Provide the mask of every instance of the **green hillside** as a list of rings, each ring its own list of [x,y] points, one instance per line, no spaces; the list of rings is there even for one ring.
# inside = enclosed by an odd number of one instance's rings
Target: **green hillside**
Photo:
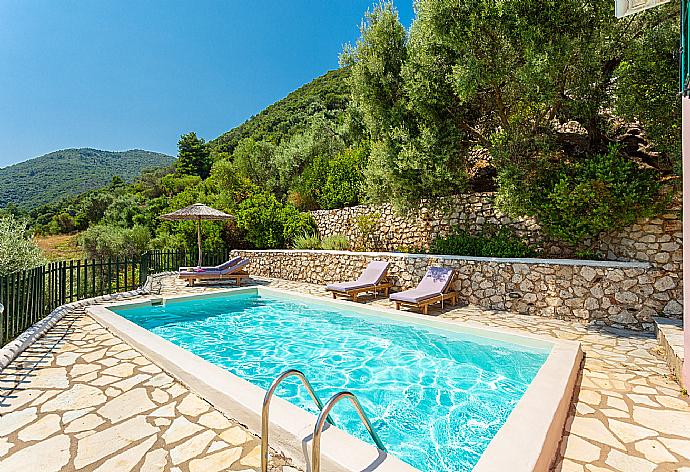
[[[210,141],[211,146],[220,152],[232,152],[240,140],[247,138],[252,138],[257,141],[267,141],[277,144],[307,126],[309,119],[315,115],[322,113],[329,117],[335,117],[346,108],[349,101],[349,89],[346,80],[349,75],[349,68],[343,68],[330,71],[296,90],[281,100],[271,105],[239,126]]]
[[[0,208],[13,204],[24,209],[29,209],[73,195],[102,187],[109,183],[116,174],[129,183],[133,181],[143,169],[168,166],[174,161],[174,157],[159,153],[141,150],[132,150],[120,152],[112,152],[86,148],[60,150],[23,162],[0,169]]]

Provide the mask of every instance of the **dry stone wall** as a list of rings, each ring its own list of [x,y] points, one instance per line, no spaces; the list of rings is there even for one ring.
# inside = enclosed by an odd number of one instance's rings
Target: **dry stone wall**
[[[544,257],[568,258],[574,255],[578,248],[565,245],[547,237],[536,220],[532,218],[512,218],[500,212],[494,204],[495,193],[475,193],[446,200],[440,209],[421,207],[419,212],[403,215],[397,214],[391,205],[359,206],[334,210],[321,210],[312,212],[319,232],[323,236],[342,234],[360,248],[366,246],[356,221],[363,215],[381,215],[374,229],[374,241],[367,241],[367,249],[397,251],[404,247],[427,247],[434,238],[447,235],[455,226],[473,234],[485,231],[489,225],[509,228],[517,235],[534,247],[542,250]],[[600,235],[595,241],[586,241],[585,245],[601,258],[612,261],[639,262],[650,263],[641,281],[635,283],[647,286],[645,277],[649,277],[657,286],[640,301],[646,314],[653,310],[657,316],[682,317],[682,224],[677,208],[671,208],[668,212],[654,218],[640,220],[635,224]],[[631,285],[631,279],[623,285]]]
[[[345,235],[353,243],[360,246],[364,245],[363,236],[357,225],[357,219],[364,215],[376,215],[380,216],[375,227],[375,244],[377,250],[395,251],[403,247],[427,247],[434,238],[447,235],[453,227],[459,227],[471,233],[480,233],[489,226],[507,226],[516,234],[531,244],[540,248],[546,246],[547,240],[540,232],[540,227],[533,218],[514,219],[498,211],[493,204],[495,193],[477,193],[447,199],[440,208],[421,207],[419,211],[404,215],[398,214],[390,204],[370,206],[364,205],[332,210],[319,210],[310,212],[316,221],[319,234],[324,237],[339,234]],[[564,252],[556,248],[557,253]]]
[[[676,282],[665,271],[657,269],[647,262],[587,261],[539,259],[501,259],[403,254],[399,253],[363,253],[340,251],[304,251],[274,250],[260,251],[238,250],[232,253],[251,259],[249,272],[254,275],[319,284],[355,279],[370,260],[388,260],[391,264],[389,272],[397,290],[415,287],[429,266],[454,267],[459,275],[454,287],[466,302],[488,308],[544,317],[577,320],[587,323],[640,330],[651,330],[653,326],[651,318],[664,311],[673,301]]]

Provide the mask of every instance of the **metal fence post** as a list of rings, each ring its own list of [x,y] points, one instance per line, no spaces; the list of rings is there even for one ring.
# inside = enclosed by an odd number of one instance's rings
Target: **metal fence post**
[[[4,306],[1,302],[0,305],[0,346],[4,345],[5,334],[4,329],[4,310],[5,310]]]
[[[143,287],[145,284],[149,274],[149,268],[151,256],[149,251],[142,253],[140,262],[139,287]]]

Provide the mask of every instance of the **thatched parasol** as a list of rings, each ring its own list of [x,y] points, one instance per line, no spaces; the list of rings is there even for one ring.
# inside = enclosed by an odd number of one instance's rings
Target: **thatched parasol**
[[[198,251],[198,266],[202,265],[201,225],[201,220],[225,220],[232,219],[233,216],[199,203],[197,203],[181,209],[161,216],[162,219],[175,221],[184,220],[193,220],[197,221]]]

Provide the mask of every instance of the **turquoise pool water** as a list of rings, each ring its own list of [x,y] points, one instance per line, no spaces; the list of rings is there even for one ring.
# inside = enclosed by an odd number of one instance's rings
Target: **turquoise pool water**
[[[335,392],[346,389],[357,395],[389,452],[423,471],[470,471],[525,391],[548,355],[549,349],[528,347],[366,315],[312,302],[306,303],[293,299],[245,293],[168,302],[163,306],[119,308],[114,311],[137,324],[264,389],[287,368],[297,368],[305,373],[324,402]],[[345,401],[334,409],[333,417],[337,426],[366,441],[371,441],[350,405]],[[311,412],[317,412],[298,379],[290,379],[276,392],[279,396]]]

